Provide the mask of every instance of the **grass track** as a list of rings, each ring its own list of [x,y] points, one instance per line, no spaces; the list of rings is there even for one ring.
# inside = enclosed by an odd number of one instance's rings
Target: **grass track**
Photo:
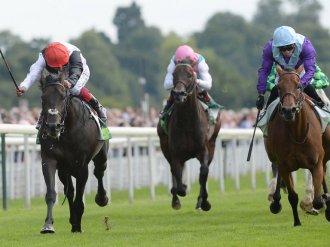
[[[111,246],[167,246],[203,246],[207,247],[218,246],[291,246],[330,246],[330,223],[325,220],[324,213],[318,216],[305,215],[299,208],[300,219],[302,223],[302,227],[293,227],[293,218],[286,194],[282,194],[282,212],[277,215],[270,214],[264,177],[258,176],[257,190],[252,192],[249,186],[249,177],[242,177],[241,184],[241,189],[238,193],[234,189],[234,183],[230,178],[225,181],[226,190],[224,194],[219,193],[219,183],[214,181],[209,181],[209,199],[213,208],[208,212],[201,212],[194,209],[199,188],[197,184],[193,185],[191,192],[186,197],[181,199],[182,207],[178,212],[170,207],[171,199],[168,195],[165,187],[157,187],[155,201],[150,201],[148,189],[135,190],[135,200],[133,205],[129,204],[127,192],[112,192],[112,204],[100,209],[94,202],[94,196],[87,196],[82,225],[84,231],[83,234],[71,234],[68,220],[69,212],[67,203],[63,206],[57,205],[54,209],[55,229],[57,233],[50,235],[43,235],[38,233],[43,224],[46,212],[46,206],[42,197],[33,199],[30,210],[25,208],[23,200],[8,201],[8,211],[0,211],[0,247],[32,246],[63,247],[69,246],[90,247]],[[106,232],[104,221],[105,216],[109,217],[111,229]],[[296,185],[300,198],[303,198],[303,183]],[[64,196],[59,196],[61,202]]]

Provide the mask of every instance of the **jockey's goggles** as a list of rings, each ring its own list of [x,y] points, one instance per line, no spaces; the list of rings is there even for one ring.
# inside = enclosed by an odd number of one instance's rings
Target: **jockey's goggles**
[[[288,45],[279,47],[279,50],[282,52],[286,51],[290,51],[294,49],[294,45],[292,44],[293,45]]]

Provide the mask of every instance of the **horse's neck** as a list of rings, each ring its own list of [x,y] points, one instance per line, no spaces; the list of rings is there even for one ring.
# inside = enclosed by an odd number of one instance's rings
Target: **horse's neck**
[[[77,121],[82,121],[81,118],[83,115],[85,111],[83,104],[80,99],[76,98],[77,97],[72,97],[68,103],[67,108],[67,114],[65,122],[70,126],[73,127],[76,125]]]
[[[198,100],[195,93],[193,93],[193,94],[189,96],[186,102],[182,104],[177,104],[177,120],[183,124],[187,125],[187,123],[195,123],[199,118],[199,111]]]

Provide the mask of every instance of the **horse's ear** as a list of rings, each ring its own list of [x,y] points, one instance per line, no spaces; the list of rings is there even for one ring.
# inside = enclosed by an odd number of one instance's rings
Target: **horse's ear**
[[[296,70],[296,71],[300,76],[301,73],[304,69],[304,64],[301,64]]]
[[[283,73],[283,70],[280,65],[277,64],[276,66],[276,70],[279,75]]]

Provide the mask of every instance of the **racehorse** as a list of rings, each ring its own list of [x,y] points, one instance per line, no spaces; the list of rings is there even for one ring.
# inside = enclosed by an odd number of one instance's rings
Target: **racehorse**
[[[294,190],[294,186],[291,172],[300,168],[309,169],[312,174],[313,179],[314,191],[313,208],[318,209],[323,208],[323,201],[321,195],[321,189],[324,173],[326,160],[329,160],[330,150],[330,131],[327,129],[323,136],[320,122],[313,109],[313,106],[310,100],[306,100],[308,96],[304,94],[299,75],[295,70],[284,70],[278,65],[276,69],[279,76],[278,85],[278,89],[280,101],[274,116],[268,125],[268,136],[265,140],[265,147],[269,158],[277,167],[280,176],[277,177],[277,183],[276,188],[270,208],[271,212],[275,214],[281,212],[280,195],[280,182],[282,177],[287,187],[288,193],[288,199],[292,209],[294,220],[294,226],[301,225],[297,210],[298,200],[298,195]],[[330,221],[330,212],[329,203],[327,200],[326,218]]]
[[[55,181],[55,173],[57,169],[60,181],[64,184],[64,192],[69,204],[70,214],[71,232],[81,232],[81,222],[84,211],[83,195],[88,177],[88,164],[92,159],[94,163],[94,173],[98,182],[98,187],[95,202],[100,206],[104,206],[108,204],[108,199],[102,181],[107,164],[107,155],[109,147],[109,140],[99,140],[99,131],[95,120],[91,117],[91,113],[81,99],[70,95],[69,90],[64,86],[63,82],[66,73],[60,71],[57,75],[53,74],[43,75],[40,81],[40,85],[42,93],[42,110],[44,117],[42,126],[39,133],[41,147],[42,169],[47,189],[45,199],[47,206],[47,212],[45,223],[40,232],[43,233],[54,233],[53,221],[53,206],[56,200]],[[71,176],[75,177],[76,181],[75,192]]]
[[[172,209],[181,209],[181,204],[178,195],[184,197],[186,193],[187,186],[182,182],[182,175],[185,162],[192,158],[197,158],[201,164],[199,177],[200,191],[197,201],[196,209],[201,209],[205,211],[210,210],[211,206],[207,199],[208,195],[206,186],[209,170],[209,166],[213,158],[216,139],[221,126],[220,119],[220,113],[217,114],[215,125],[208,126],[208,114],[204,109],[201,103],[197,97],[198,93],[195,76],[191,61],[187,60],[177,64],[173,73],[173,81],[174,87],[171,92],[174,97],[174,108],[168,123],[168,130],[167,135],[162,128],[159,121],[157,128],[158,135],[160,139],[161,149],[171,168],[172,178],[173,184],[171,189],[172,197]]]

